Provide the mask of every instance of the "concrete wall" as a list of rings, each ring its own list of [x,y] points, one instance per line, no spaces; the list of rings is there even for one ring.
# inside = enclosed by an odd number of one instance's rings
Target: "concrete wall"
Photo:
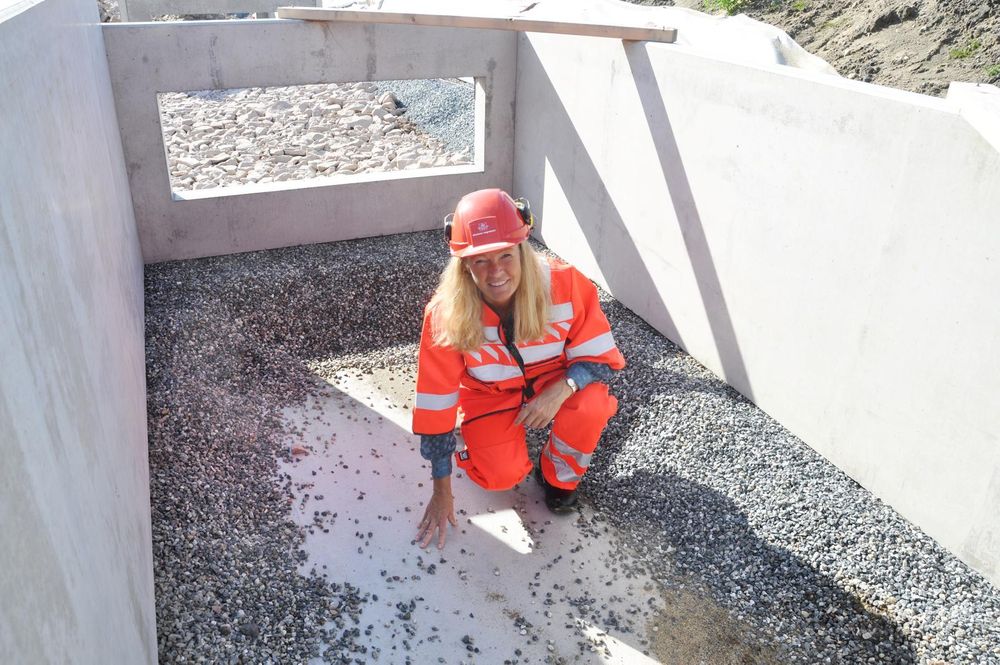
[[[976,115],[947,101],[784,68],[753,68],[692,55],[678,46],[528,34],[519,39],[514,190],[532,199],[546,243],[609,288],[619,299],[870,490],[994,582],[1000,581],[1000,314],[996,294],[1000,278],[1000,152],[982,134],[965,119]]]
[[[142,290],[142,269],[96,4],[91,0],[48,0],[17,3],[0,12],[0,147],[0,409],[0,663],[148,663],[156,660],[150,517],[146,439]]]
[[[512,176],[516,33],[482,30],[272,20],[129,24],[105,24],[104,31],[137,224],[145,261],[149,262],[271,248],[433,228],[465,192],[489,186],[509,187]],[[171,194],[155,96],[157,92],[354,81],[454,77],[473,76],[478,79],[477,117],[485,120],[477,129],[476,166],[411,171],[375,177],[358,176],[332,185],[322,179],[227,189],[223,196],[193,192],[176,201]]]
[[[129,22],[151,21],[154,17],[165,15],[232,14],[247,12],[254,13],[263,12],[273,16],[277,7],[285,6],[321,6],[316,0],[296,0],[292,2],[285,0],[120,0],[120,9],[122,13],[122,21]]]

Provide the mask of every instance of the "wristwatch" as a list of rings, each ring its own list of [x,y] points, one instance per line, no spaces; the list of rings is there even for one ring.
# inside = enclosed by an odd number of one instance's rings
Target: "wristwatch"
[[[573,378],[566,376],[565,381],[571,389],[573,393],[577,392],[579,388],[577,384]]]

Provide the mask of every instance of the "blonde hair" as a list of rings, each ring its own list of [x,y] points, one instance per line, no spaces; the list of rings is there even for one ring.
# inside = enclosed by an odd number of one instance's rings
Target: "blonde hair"
[[[474,351],[485,343],[482,322],[482,301],[480,292],[460,257],[452,257],[442,273],[438,286],[431,300],[433,341],[438,345],[450,347],[463,352]],[[520,282],[513,298],[513,309],[515,328],[515,338],[519,343],[544,338],[550,302],[549,288],[543,276],[540,258],[527,242],[519,242],[521,270]]]

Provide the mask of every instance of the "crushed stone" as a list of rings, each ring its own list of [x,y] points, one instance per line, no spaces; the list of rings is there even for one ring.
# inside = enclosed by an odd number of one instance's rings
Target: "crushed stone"
[[[278,415],[325,385],[317,375],[344,368],[339,360],[351,355],[354,371],[394,368],[411,377],[421,314],[447,255],[437,231],[146,266],[146,324],[150,465],[158,638],[161,662],[299,662],[323,653],[327,660],[363,658],[354,621],[373,593],[344,580],[301,573],[303,532],[290,518],[292,492],[276,475],[278,459],[292,454],[279,443],[291,434]],[[749,632],[744,638],[768,647],[746,650],[748,662],[768,662],[772,647],[782,663],[894,662],[1000,663],[1000,592],[604,292],[601,299],[629,365],[610,382],[621,406],[605,433],[581,489],[596,518],[625,535],[663,589],[685,589],[712,598]],[[665,628],[685,618],[667,615],[660,620]],[[539,447],[544,432],[531,435],[530,446]]]

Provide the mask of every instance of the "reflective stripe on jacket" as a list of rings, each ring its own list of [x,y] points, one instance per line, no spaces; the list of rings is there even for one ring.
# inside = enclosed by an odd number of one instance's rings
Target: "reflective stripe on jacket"
[[[596,287],[574,267],[554,260],[542,260],[543,274],[550,287],[551,303],[545,337],[529,342],[516,341],[516,347],[524,364],[524,373],[501,339],[503,333],[499,316],[484,303],[481,309],[485,342],[479,349],[465,353],[433,343],[431,327],[432,312],[428,306],[425,310],[418,360],[417,389],[413,419],[413,432],[419,434],[438,434],[451,431],[455,425],[459,400],[459,387],[494,392],[525,389],[526,382],[555,370],[563,370],[573,363],[582,361],[602,363],[616,369],[624,368],[625,362],[614,341],[608,321],[600,308]]]

